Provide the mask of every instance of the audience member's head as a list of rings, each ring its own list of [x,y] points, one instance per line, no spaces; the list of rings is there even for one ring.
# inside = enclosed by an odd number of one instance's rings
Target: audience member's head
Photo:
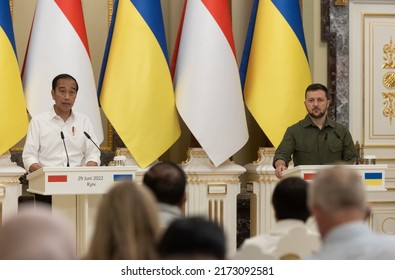
[[[104,197],[99,207],[95,229],[86,259],[108,259],[119,260],[123,259],[138,260],[142,260],[157,259],[157,254],[156,247],[159,237],[159,232],[157,202],[150,190],[142,186],[138,186],[132,181],[124,181],[115,185]]]
[[[177,165],[171,162],[160,162],[151,167],[145,174],[143,179],[143,183],[152,190],[156,197],[159,202],[172,205],[176,205],[182,207],[185,200],[186,176],[184,170]]]
[[[200,217],[188,217],[173,221],[163,236],[161,241],[159,244],[159,254],[161,259],[216,259],[221,260],[226,258],[226,244],[224,231],[215,223]]]
[[[5,221],[0,230],[0,259],[7,260],[65,260],[76,259],[76,247],[72,236],[71,226],[65,218],[52,213],[50,209],[40,205],[36,206],[27,206],[19,212],[19,214]]]
[[[305,222],[308,218],[310,216],[310,212],[307,206],[307,187],[308,185],[306,181],[299,177],[288,177],[279,181],[274,190],[272,196],[272,204],[275,211],[275,215],[277,220],[291,219],[296,219]]]
[[[365,187],[360,176],[356,171],[339,165],[324,170],[316,175],[308,191],[308,205],[317,222],[320,232],[323,237],[335,226],[346,223],[359,220],[364,220],[368,212],[368,208],[365,196]]]

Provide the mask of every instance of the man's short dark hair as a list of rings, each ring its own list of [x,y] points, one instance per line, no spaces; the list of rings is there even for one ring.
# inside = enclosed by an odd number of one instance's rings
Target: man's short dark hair
[[[308,218],[310,214],[307,204],[307,191],[308,183],[300,177],[288,177],[281,180],[276,186],[273,192],[272,197],[272,204],[274,208],[277,220],[290,219],[296,219],[301,220],[305,222]]]
[[[156,197],[158,201],[164,203],[173,205],[177,205],[184,199],[184,195],[186,186],[186,176],[184,170],[176,164],[169,162],[160,162],[151,167],[144,175],[143,182],[146,186],[152,190]]]
[[[215,259],[222,260],[226,258],[226,240],[224,231],[219,225],[204,218],[200,217],[189,217],[175,220],[170,225],[164,234],[159,244],[158,249],[161,259]]]
[[[312,83],[314,84],[310,84],[306,89],[305,93],[305,97],[306,99],[307,92],[311,91],[315,91],[320,90],[324,91],[325,93],[326,98],[329,100],[331,99],[328,91],[327,87],[319,83]]]
[[[74,80],[74,81],[76,84],[76,92],[78,92],[79,86],[77,80],[72,76],[68,74],[60,74],[58,75],[53,79],[52,84],[52,90],[55,90],[57,85],[58,80],[63,79],[69,79]]]

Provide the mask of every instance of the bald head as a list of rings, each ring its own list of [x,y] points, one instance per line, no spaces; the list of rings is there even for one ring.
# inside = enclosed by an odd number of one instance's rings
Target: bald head
[[[68,223],[63,218],[51,213],[50,209],[42,207],[33,208],[29,207],[20,212],[17,216],[11,218],[5,222],[0,230],[0,259],[7,260],[63,260],[76,258],[75,247],[74,243],[72,239],[71,230]]]

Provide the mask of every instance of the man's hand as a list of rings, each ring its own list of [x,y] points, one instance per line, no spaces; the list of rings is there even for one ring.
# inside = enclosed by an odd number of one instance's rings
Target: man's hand
[[[43,167],[38,163],[34,163],[32,164],[31,164],[29,168],[29,172],[33,172]]]
[[[88,161],[86,165],[87,166],[98,166],[98,164],[96,162],[92,161]]]
[[[275,162],[276,169],[275,170],[275,174],[277,178],[281,178],[283,170],[287,170],[287,168],[286,164],[284,160],[283,160],[280,159]]]

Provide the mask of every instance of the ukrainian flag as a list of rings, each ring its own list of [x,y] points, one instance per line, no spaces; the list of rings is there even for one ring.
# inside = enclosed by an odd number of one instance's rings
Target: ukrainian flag
[[[0,130],[1,134],[0,147],[0,155],[6,152],[21,139],[24,137],[27,131],[28,121],[25,102],[19,68],[16,54],[16,50],[9,3],[9,0],[0,0],[0,100]]]
[[[381,186],[383,183],[383,176],[382,172],[366,172],[364,175],[364,179],[365,185],[370,186]]]
[[[113,17],[107,42],[107,46],[102,68],[101,78],[99,84],[100,100],[102,108],[107,117],[128,149],[140,166],[144,168],[153,162],[167,150],[181,136],[175,102],[172,80],[169,69],[167,48],[160,0],[119,0],[114,3]]]
[[[304,117],[306,113],[304,105],[304,95],[306,87],[311,83],[311,77],[302,23],[299,0],[259,0],[254,5],[250,22],[255,25],[249,29],[252,36],[250,45],[247,37],[242,64],[240,71],[241,75],[245,72],[244,92],[245,102],[249,110],[273,145],[277,147],[281,141],[287,127],[291,125]]]

